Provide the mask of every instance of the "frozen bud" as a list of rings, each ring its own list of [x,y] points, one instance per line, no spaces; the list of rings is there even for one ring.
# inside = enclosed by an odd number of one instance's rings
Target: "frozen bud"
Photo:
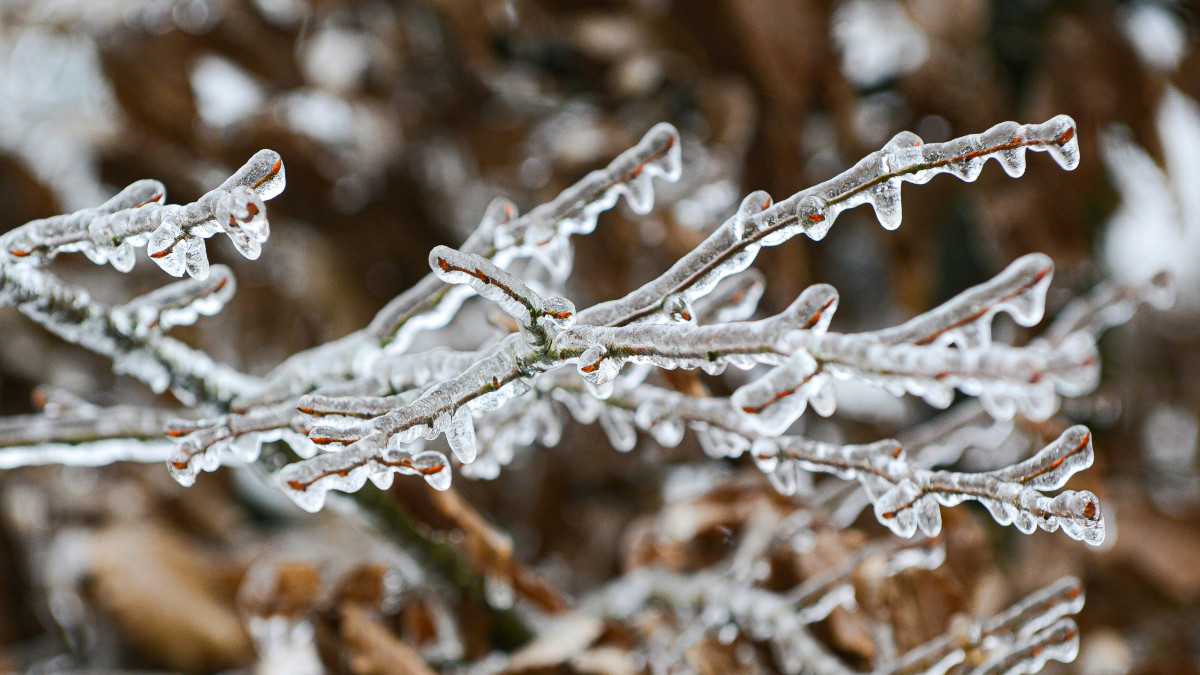
[[[261,253],[261,244],[266,241],[269,235],[269,228],[263,199],[253,189],[239,185],[220,197],[214,209],[214,217],[218,226],[228,235],[240,253],[248,259],[256,259]]]
[[[615,360],[608,358],[607,350],[602,346],[597,345],[589,348],[580,356],[578,363],[578,371],[585,380],[595,385],[601,385],[612,381],[617,375],[620,369],[619,365]]]
[[[184,247],[179,245],[185,240],[186,236],[180,227],[172,222],[166,222],[153,231],[150,235],[147,244],[147,250],[151,259],[170,275],[178,277],[182,276],[185,270],[185,254]]]

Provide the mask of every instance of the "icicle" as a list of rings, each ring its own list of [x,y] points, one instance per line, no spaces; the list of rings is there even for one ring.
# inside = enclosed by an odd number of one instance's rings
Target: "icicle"
[[[874,211],[877,219],[885,229],[890,230],[898,229],[902,220],[902,213],[900,187],[900,181],[896,179],[887,179],[870,188],[867,192],[867,199]]]
[[[772,486],[781,494],[789,496],[797,494],[800,481],[798,475],[799,468],[796,462],[786,459],[778,462],[777,466],[772,471],[766,472],[767,477]]]
[[[218,199],[214,209],[214,218],[216,223],[229,237],[239,252],[247,259],[256,260],[261,254],[261,245],[269,236],[269,230],[263,198],[248,186],[239,186],[233,188]]]
[[[476,436],[472,416],[468,407],[464,406],[454,414],[452,423],[446,433],[447,440],[456,458],[464,464],[469,464],[475,460],[477,453]]]
[[[1048,141],[1043,144],[1030,146],[1033,151],[1046,151],[1064,170],[1072,170],[1078,166],[1079,160],[1079,154],[1078,141],[1076,137],[1076,126],[1073,120],[1065,115],[1058,115],[1047,122],[1036,127],[1038,137]]]
[[[656,442],[661,446],[669,448],[677,446],[682,440],[684,433],[684,424],[673,412],[659,401],[650,400],[638,406],[634,414],[634,421],[637,427],[649,431]]]
[[[613,448],[621,452],[628,452],[634,449],[637,443],[637,436],[632,414],[627,411],[609,406],[600,407],[598,419],[601,427]]]

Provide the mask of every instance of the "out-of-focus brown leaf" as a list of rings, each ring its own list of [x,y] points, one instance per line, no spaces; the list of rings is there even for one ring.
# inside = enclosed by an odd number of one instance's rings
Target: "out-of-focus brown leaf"
[[[350,672],[356,675],[433,675],[434,671],[428,667],[413,648],[402,641],[365,610],[351,602],[340,606],[340,634],[347,651],[347,662]]]
[[[123,639],[147,662],[155,666],[191,672],[200,672],[247,666],[253,656],[253,649],[234,608],[234,585],[237,569],[230,561],[206,553],[181,535],[158,525],[148,523],[113,526],[96,534],[91,547],[92,592],[98,604],[111,616]]]

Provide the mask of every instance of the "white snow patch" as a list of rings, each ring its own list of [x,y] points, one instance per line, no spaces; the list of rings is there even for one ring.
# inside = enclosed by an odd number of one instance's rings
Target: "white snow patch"
[[[191,73],[191,84],[196,100],[197,113],[204,124],[216,128],[224,128],[243,121],[261,107],[264,99],[263,87],[249,74],[234,62],[215,55],[203,55],[196,60]]]
[[[895,0],[851,0],[840,5],[833,13],[831,31],[835,44],[842,56],[841,67],[844,75],[857,86],[867,88],[877,85],[891,78],[909,73],[919,68],[928,57],[929,47],[925,34],[909,18],[903,6]]]

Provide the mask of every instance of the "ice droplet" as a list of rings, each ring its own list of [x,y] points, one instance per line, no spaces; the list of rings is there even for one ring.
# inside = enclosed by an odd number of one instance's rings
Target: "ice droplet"
[[[817,369],[816,361],[806,352],[800,351],[759,378],[735,390],[730,401],[741,416],[756,430],[767,435],[774,436],[784,433],[803,413],[807,406],[810,397],[820,386],[819,378],[812,377]]]
[[[888,230],[895,230],[900,226],[902,219],[900,180],[892,178],[882,182],[868,190],[867,198],[874,210],[877,218],[883,227]]]
[[[636,429],[633,423],[632,412],[605,405],[600,410],[598,420],[610,443],[615,449],[621,452],[628,452],[636,448],[637,438]]]
[[[908,538],[914,535],[918,525],[916,513],[914,512],[915,502],[921,498],[922,494],[921,488],[910,480],[904,479],[892,488],[884,492],[874,500],[874,508],[876,516],[880,523],[886,526],[899,536]]]
[[[649,147],[660,146],[665,147],[665,151],[657,158],[646,165],[646,168],[661,175],[667,181],[674,182],[678,180],[682,174],[682,163],[679,133],[674,126],[668,123],[659,123],[650,129],[639,144]]]
[[[1043,146],[1060,167],[1066,170],[1072,170],[1078,166],[1079,160],[1079,147],[1073,119],[1065,115],[1060,115],[1053,118],[1041,127],[1049,129],[1049,136],[1057,141]]]
[[[779,446],[773,440],[765,438],[758,438],[752,443],[750,451],[753,458],[758,469],[764,473],[769,474],[773,473],[777,468],[779,464]]]
[[[665,299],[663,303],[663,312],[672,323],[687,324],[696,324],[695,313],[691,303],[683,294],[672,294]]]
[[[654,202],[654,189],[651,176],[644,172],[627,181],[623,186],[629,208],[636,214],[643,215],[648,213],[652,210]]]
[[[128,242],[124,242],[112,250],[109,254],[109,261],[116,270],[125,273],[131,271],[134,265],[136,256],[133,247]]]
[[[789,460],[783,460],[778,463],[774,470],[766,474],[769,481],[776,490],[781,494],[790,496],[796,494],[799,484],[797,473],[799,469],[796,462]]]
[[[506,609],[511,607],[515,599],[515,594],[513,585],[509,579],[499,574],[483,574],[484,592],[488,605],[496,609]]]

